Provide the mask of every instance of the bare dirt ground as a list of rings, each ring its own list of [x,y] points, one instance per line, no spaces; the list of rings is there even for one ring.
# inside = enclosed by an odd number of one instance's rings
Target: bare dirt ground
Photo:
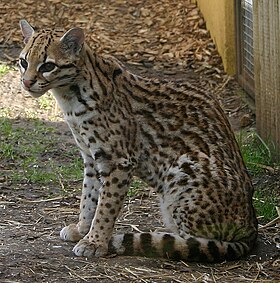
[[[257,247],[248,258],[236,262],[203,265],[157,259],[150,259],[134,257],[118,257],[112,256],[100,259],[75,258],[71,252],[73,244],[62,242],[59,238],[59,230],[67,223],[76,222],[79,206],[79,196],[78,189],[81,185],[81,180],[72,183],[73,194],[61,195],[62,185],[42,187],[35,183],[21,182],[12,182],[9,178],[9,170],[21,170],[8,163],[0,162],[0,282],[168,282],[280,282],[279,268],[280,264],[279,252],[274,241],[279,234],[279,224],[265,226],[261,229]],[[191,81],[217,94],[225,109],[235,130],[254,126],[254,114],[237,94],[239,90],[236,83],[223,72],[221,61],[205,27],[205,23],[195,6],[185,1],[138,1],[37,1],[27,0],[19,2],[3,0],[0,4],[0,56],[2,61],[14,62],[18,54],[21,38],[18,28],[18,20],[24,17],[40,27],[59,25],[67,28],[76,25],[84,27],[91,43],[98,51],[113,54],[123,60],[134,71],[147,76],[163,76],[182,81]],[[58,130],[50,133],[60,141],[47,154],[62,158],[62,153],[75,146],[66,125],[57,118],[53,123],[53,112],[40,110],[37,101],[25,95],[19,85],[19,75],[17,71],[13,71],[0,79],[0,109],[9,109],[9,114],[15,127],[30,127],[28,120],[24,119],[22,113],[31,110],[47,125],[53,126]],[[149,231],[162,226],[155,194],[146,189],[128,198],[116,225],[116,231]],[[255,185],[270,190],[280,190],[280,175],[269,173],[254,180]]]

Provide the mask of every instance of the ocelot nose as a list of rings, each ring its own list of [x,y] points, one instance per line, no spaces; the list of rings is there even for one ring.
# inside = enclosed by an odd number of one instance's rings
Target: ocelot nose
[[[23,79],[23,83],[25,87],[30,88],[34,83],[35,85],[36,80],[27,80]]]

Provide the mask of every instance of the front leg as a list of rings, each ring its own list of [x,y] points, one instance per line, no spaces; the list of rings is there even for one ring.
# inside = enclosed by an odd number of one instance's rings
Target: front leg
[[[86,154],[82,153],[84,161],[84,177],[82,193],[80,204],[80,209],[79,222],[76,224],[71,224],[65,227],[61,230],[60,235],[61,239],[68,241],[77,242],[85,236],[88,232],[90,228],[96,209],[99,195],[99,191],[101,184],[96,175],[96,172],[94,168],[94,161],[92,157]]]
[[[111,171],[110,173],[103,177],[103,186],[100,192],[97,208],[90,230],[86,236],[74,247],[73,252],[78,256],[103,256],[107,254],[108,248],[108,244],[111,238],[116,219],[122,207],[125,197],[127,193],[131,178],[131,174],[129,171],[128,167],[118,166],[116,169]]]

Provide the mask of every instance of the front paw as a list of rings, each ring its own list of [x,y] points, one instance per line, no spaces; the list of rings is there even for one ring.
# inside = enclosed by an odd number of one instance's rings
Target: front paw
[[[77,256],[93,257],[93,256],[97,257],[101,257],[106,255],[108,251],[108,248],[104,246],[97,245],[97,244],[93,242],[89,242],[87,239],[83,239],[79,241],[79,242],[73,249],[74,254]]]
[[[79,232],[76,224],[71,224],[63,228],[60,232],[60,238],[65,241],[77,242],[84,237],[83,236],[80,232]]]

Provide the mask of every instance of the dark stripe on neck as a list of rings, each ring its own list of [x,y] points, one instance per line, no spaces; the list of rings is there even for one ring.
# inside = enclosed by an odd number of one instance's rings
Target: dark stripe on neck
[[[91,64],[94,72],[94,74],[97,79],[99,85],[102,91],[102,95],[105,96],[107,93],[107,91],[104,85],[98,75],[96,71],[96,59],[95,57],[95,62],[92,61],[92,58],[88,51],[86,51],[86,53]]]
[[[110,79],[107,72],[106,73],[106,69],[105,72],[101,67],[96,57],[95,58],[95,63],[96,69],[98,69],[105,78],[109,81],[110,81]]]
[[[112,77],[113,82],[116,83],[116,80],[117,76],[121,75],[123,71],[122,70],[121,68],[117,68],[119,69],[114,69]]]
[[[79,86],[77,85],[71,85],[70,88],[71,91],[74,92],[75,96],[76,95],[78,102],[79,102],[85,106],[88,110],[92,110],[91,106],[90,108],[89,105],[88,106],[87,101],[82,98]]]

